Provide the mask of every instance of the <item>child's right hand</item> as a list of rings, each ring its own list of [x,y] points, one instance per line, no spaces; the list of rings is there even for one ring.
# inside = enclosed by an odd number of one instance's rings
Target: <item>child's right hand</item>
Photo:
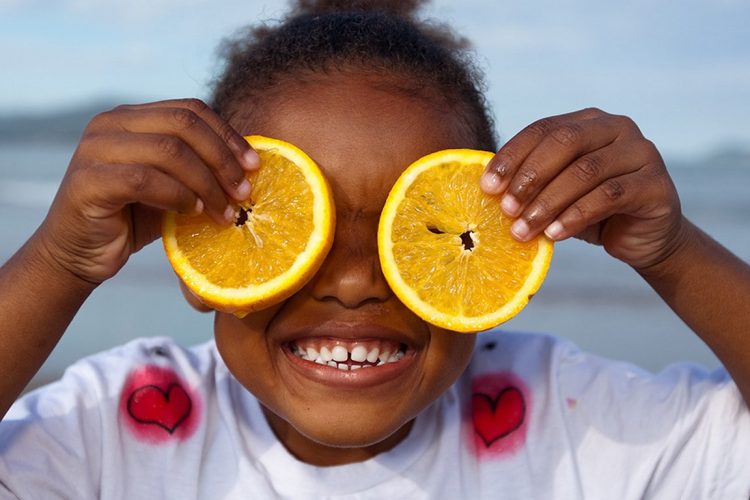
[[[81,279],[96,285],[115,275],[131,255],[159,236],[162,210],[170,210],[182,213],[199,213],[203,211],[217,222],[227,224],[234,218],[234,204],[249,197],[250,187],[243,171],[258,168],[259,158],[239,134],[199,99],[184,99],[118,107],[95,117],[86,128],[46,219],[34,237],[54,263]]]

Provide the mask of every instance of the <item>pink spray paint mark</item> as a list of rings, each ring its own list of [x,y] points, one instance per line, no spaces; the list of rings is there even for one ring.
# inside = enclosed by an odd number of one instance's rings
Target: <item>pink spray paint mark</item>
[[[514,454],[525,444],[528,427],[527,416],[530,410],[529,393],[524,383],[514,374],[507,372],[501,372],[481,375],[472,381],[472,396],[468,407],[467,432],[471,433],[470,442],[478,458],[503,458]]]
[[[191,436],[197,426],[199,415],[199,399],[194,391],[189,389],[172,370],[152,365],[147,365],[133,371],[126,380],[120,397],[120,415],[128,429],[139,439],[155,444],[163,443],[173,439],[184,440]]]

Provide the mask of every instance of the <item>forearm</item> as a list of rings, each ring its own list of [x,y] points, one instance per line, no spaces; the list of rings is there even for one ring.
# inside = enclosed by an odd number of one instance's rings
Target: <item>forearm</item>
[[[663,263],[639,272],[687,325],[700,336],[719,358],[733,377],[746,402],[750,407],[750,267],[687,220],[681,243]]]
[[[0,357],[0,416],[4,416],[10,406],[44,362],[95,285],[83,281],[53,263],[39,242],[33,238],[0,268]]]

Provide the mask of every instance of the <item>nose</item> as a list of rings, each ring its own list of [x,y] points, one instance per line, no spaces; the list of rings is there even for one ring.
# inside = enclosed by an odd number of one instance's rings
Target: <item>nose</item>
[[[391,297],[392,293],[382,273],[378,257],[376,236],[372,234],[365,235],[351,227],[338,227],[333,245],[321,268],[312,280],[312,296],[318,300],[335,300],[345,307],[352,309],[371,302],[382,302]]]

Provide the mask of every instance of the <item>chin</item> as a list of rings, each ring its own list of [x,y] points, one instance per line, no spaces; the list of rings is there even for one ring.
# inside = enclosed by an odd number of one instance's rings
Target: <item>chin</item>
[[[294,454],[304,461],[318,465],[330,465],[364,460],[381,452],[391,449],[408,435],[414,416],[414,411],[398,411],[398,405],[353,404],[295,404],[295,410],[288,413],[282,411],[274,412],[266,407],[266,415],[279,440]],[[302,412],[297,408],[305,408]]]
[[[327,422],[321,422],[322,425],[314,425],[318,422],[305,422],[298,426],[292,424],[299,433],[308,439],[326,447],[337,448],[366,448],[376,446],[387,441],[412,421],[411,420],[385,425],[381,422],[376,425],[371,422],[367,424],[352,422],[341,423],[326,418]]]

